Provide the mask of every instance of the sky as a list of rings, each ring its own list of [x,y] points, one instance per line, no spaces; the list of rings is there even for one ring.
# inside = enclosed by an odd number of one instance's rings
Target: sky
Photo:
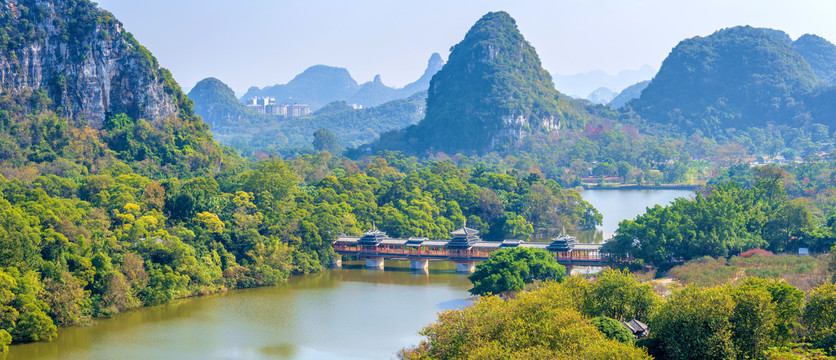
[[[182,87],[189,88],[204,77],[216,77],[240,93],[251,87],[286,83],[311,65],[321,64],[346,68],[359,83],[370,81],[379,73],[385,85],[400,87],[418,78],[423,72],[431,53],[438,52],[446,60],[451,46],[459,42],[474,23],[486,12],[504,10],[514,17],[522,34],[536,48],[544,67],[553,74],[572,74],[600,70],[613,74],[623,70],[635,70],[646,64],[658,68],[671,49],[681,40],[695,36],[706,36],[719,29],[739,25],[776,28],[785,31],[794,39],[806,33],[814,33],[836,43],[836,26],[833,21],[836,5],[834,0],[635,0],[507,1],[485,0],[294,0],[98,0],[98,4],[115,15],[135,37],[155,55],[162,66],[168,68]]]

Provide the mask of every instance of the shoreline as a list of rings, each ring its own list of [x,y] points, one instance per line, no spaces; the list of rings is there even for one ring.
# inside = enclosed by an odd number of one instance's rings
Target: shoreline
[[[606,185],[602,186],[596,185],[585,184],[578,187],[583,190],[696,190],[705,185],[672,184],[666,185],[640,185],[636,184],[614,185]]]

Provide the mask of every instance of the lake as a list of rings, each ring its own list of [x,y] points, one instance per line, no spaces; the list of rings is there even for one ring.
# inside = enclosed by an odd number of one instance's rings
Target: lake
[[[694,191],[690,190],[628,190],[606,189],[580,190],[583,199],[593,205],[603,216],[602,225],[593,231],[584,231],[571,233],[583,243],[599,243],[613,236],[620,221],[627,219],[633,219],[637,216],[645,213],[647,207],[651,207],[655,205],[667,205],[677,198],[682,197],[689,199],[694,199]]]
[[[267,359],[320,360],[391,359],[400,348],[418,343],[421,338],[416,332],[436,319],[437,312],[467,305],[470,283],[464,275],[455,274],[455,265],[444,262],[431,262],[429,273],[410,272],[408,262],[387,261],[385,271],[367,270],[356,263],[347,262],[343,269],[328,269],[319,274],[293,277],[280,286],[232,291],[222,294],[179,300],[167,305],[139,309],[96,321],[96,326],[60,328],[58,338],[52,342],[15,345],[1,359],[45,360],[50,359]],[[646,207],[669,202],[678,197],[692,197],[692,191],[670,190],[584,190],[581,195],[604,215],[603,224],[593,237],[609,238],[621,220],[643,213]]]

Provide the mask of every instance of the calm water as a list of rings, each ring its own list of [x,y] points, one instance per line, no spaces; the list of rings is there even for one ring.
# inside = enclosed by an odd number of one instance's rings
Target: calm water
[[[417,331],[435,320],[437,312],[466,305],[470,284],[465,275],[456,275],[454,265],[446,262],[431,262],[429,274],[409,272],[407,262],[386,261],[386,271],[363,269],[357,266],[325,271],[320,274],[292,278],[282,286],[232,291],[225,294],[181,300],[169,305],[140,309],[118,315],[111,319],[98,320],[96,326],[60,329],[58,339],[49,343],[37,343],[11,346],[8,355],[0,355],[0,359],[249,359],[294,359],[304,360],[391,359],[400,348],[420,342]],[[666,204],[677,197],[692,196],[690,191],[591,190],[582,192],[583,197],[594,205],[604,216],[603,227],[589,238],[609,238],[621,219],[634,217],[653,204]]]
[[[619,222],[625,219],[633,219],[637,216],[644,213],[647,207],[651,207],[657,204],[662,205],[667,205],[675,199],[681,197],[694,199],[694,192],[690,190],[584,190],[580,192],[584,200],[592,204],[603,216],[602,225],[595,231],[587,231],[573,234],[578,237],[580,242],[591,243],[600,243],[604,240],[612,237],[617,229]]]
[[[399,348],[421,341],[417,331],[435,320],[437,312],[466,305],[470,282],[445,263],[434,263],[428,275],[407,271],[386,271],[357,269],[332,269],[316,275],[295,277],[282,286],[231,291],[225,294],[181,300],[173,304],[136,310],[118,315],[111,319],[99,320],[96,326],[60,330],[58,339],[50,343],[37,343],[12,346],[6,359],[323,359],[390,359]],[[408,263],[391,263],[396,266],[408,267]]]

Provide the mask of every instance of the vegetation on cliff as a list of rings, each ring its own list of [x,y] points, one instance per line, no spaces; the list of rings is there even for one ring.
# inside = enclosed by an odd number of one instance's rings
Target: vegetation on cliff
[[[745,129],[749,127],[763,127],[769,124],[796,127],[818,122],[833,125],[823,119],[809,118],[803,99],[821,83],[808,62],[793,46],[786,35],[781,32],[786,39],[776,36],[774,30],[740,26],[720,30],[707,37],[696,37],[680,42],[664,61],[658,73],[643,92],[640,98],[631,103],[636,112],[650,122],[666,126],[671,125],[679,131],[690,133],[698,131],[704,134],[718,135],[728,128]],[[801,40],[800,46],[810,41]]]
[[[561,126],[580,125],[584,123],[583,114],[569,105],[570,99],[561,97],[555,88],[549,73],[543,69],[534,48],[525,40],[517,28],[515,21],[506,12],[493,12],[485,15],[471,28],[461,42],[452,47],[448,62],[431,80],[427,102],[427,115],[419,124],[399,134],[389,134],[395,138],[400,137],[400,148],[421,153],[429,149],[452,153],[461,152],[465,154],[489,152],[519,140],[533,132],[556,132]],[[381,146],[388,146],[393,140],[381,139]]]

